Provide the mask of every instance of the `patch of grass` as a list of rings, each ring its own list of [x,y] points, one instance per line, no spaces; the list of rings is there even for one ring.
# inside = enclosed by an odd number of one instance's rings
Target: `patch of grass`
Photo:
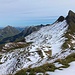
[[[14,47],[14,46],[11,48],[7,48],[6,50],[7,52],[12,51],[16,49],[23,48],[28,46],[33,43],[29,42],[24,44],[19,44],[15,43],[17,46]]]
[[[5,44],[0,44],[0,51],[2,51],[2,49]]]
[[[75,61],[75,53],[74,53],[70,54],[70,55],[66,57],[67,62],[69,63],[73,61]]]
[[[27,70],[23,69],[19,71],[14,75],[27,75],[26,71]]]
[[[36,75],[34,71],[32,71],[28,74],[31,75]]]
[[[68,48],[70,48],[71,50],[75,50],[74,49],[73,46],[74,48],[74,43],[73,45],[72,40],[73,40],[75,39],[71,36],[75,34],[71,34],[69,30],[67,32],[63,37],[67,38],[66,39],[62,46],[63,51],[64,50]],[[69,46],[70,44],[70,47]]]
[[[58,63],[63,65],[59,67],[57,67],[52,63],[47,63],[41,66],[33,68],[29,68],[21,70],[14,75],[23,75],[20,73],[24,73],[24,75],[26,75],[27,72],[31,74],[28,75],[36,75],[36,73],[44,73],[45,75],[45,72],[49,71],[53,72],[57,69],[62,70],[62,68],[67,68],[71,65],[68,64],[73,61],[75,61],[75,53],[73,53],[71,54],[64,59],[57,59],[54,63],[58,62]]]
[[[23,75],[20,73],[26,74],[26,72],[31,73],[28,75],[36,75],[36,73],[40,73],[38,72],[45,73],[46,71],[50,71],[54,72],[55,70],[56,69],[57,69],[53,63],[49,63],[51,64],[47,63],[43,65],[38,67],[26,69],[21,70],[14,75]]]
[[[36,48],[39,50],[37,52],[40,56],[42,59],[44,57],[42,51],[38,49],[40,48]]]
[[[45,73],[47,71],[54,71],[56,68],[54,64],[52,63],[48,64],[50,63],[47,63],[39,67],[34,67],[36,68],[29,69],[29,71],[34,70],[34,72],[39,73],[37,72],[41,72]]]
[[[73,61],[75,61],[75,53],[73,53],[71,54],[64,59],[59,59],[54,62],[58,62],[64,66],[58,67],[61,68],[66,68],[70,66],[69,63]]]
[[[44,51],[48,56],[49,57],[53,56],[52,55],[52,50],[48,50],[50,51]]]

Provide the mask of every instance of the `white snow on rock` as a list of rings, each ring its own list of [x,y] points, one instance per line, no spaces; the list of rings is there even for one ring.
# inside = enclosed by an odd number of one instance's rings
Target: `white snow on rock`
[[[65,40],[65,39],[66,38],[62,37],[66,31],[68,27],[68,26],[65,20],[63,22],[59,22],[52,25],[51,26],[47,26],[42,28],[38,31],[37,32],[33,32],[33,33],[26,37],[25,36],[26,42],[33,42],[34,47],[32,47],[32,49],[30,51],[32,50],[33,51],[36,46],[39,48],[43,46],[44,50],[49,49],[47,50],[52,50],[52,55],[53,55],[59,52],[60,50],[61,52],[61,47],[63,43]],[[47,47],[48,44],[49,47]],[[46,57],[46,56],[45,55],[45,57]]]
[[[60,67],[64,65],[60,64],[57,62],[58,63],[54,63],[54,64],[56,67]]]
[[[26,42],[32,42],[32,44],[27,47],[23,48],[16,49],[11,52],[9,52],[5,53],[0,61],[1,62],[4,64],[0,64],[0,75],[6,75],[10,73],[10,74],[15,72],[23,68],[33,67],[37,67],[46,63],[46,62],[50,63],[54,61],[54,60],[48,60],[47,62],[48,57],[51,57],[51,53],[50,53],[52,50],[52,56],[55,56],[56,57],[55,59],[56,61],[57,57],[58,57],[59,58],[63,58],[63,57],[68,55],[69,54],[71,53],[67,52],[66,52],[62,54],[59,53],[61,53],[61,49],[62,51],[61,47],[64,42],[66,38],[64,36],[63,38],[64,32],[65,34],[68,27],[67,22],[66,24],[66,20],[62,21],[64,22],[58,22],[52,25],[48,26],[46,26],[42,28],[38,31],[32,33],[26,37],[25,36]],[[59,56],[60,55],[60,57],[58,56],[56,56],[56,54],[57,52]],[[8,44],[5,45],[8,47]]]

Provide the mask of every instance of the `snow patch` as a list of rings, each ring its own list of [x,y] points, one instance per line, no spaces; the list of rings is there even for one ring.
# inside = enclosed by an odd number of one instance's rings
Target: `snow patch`
[[[75,75],[75,61],[70,63],[70,67],[66,68],[65,68],[62,70],[55,70],[55,72],[46,72],[47,74],[52,75]]]

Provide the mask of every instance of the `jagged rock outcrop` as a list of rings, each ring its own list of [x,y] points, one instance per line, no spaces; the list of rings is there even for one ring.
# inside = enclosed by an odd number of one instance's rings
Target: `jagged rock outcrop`
[[[70,33],[74,33],[75,31],[75,13],[74,12],[70,10],[67,17],[66,16],[66,20],[69,26],[69,28],[68,28]]]
[[[62,16],[60,16],[57,20],[59,22],[61,22],[66,19]]]
[[[75,34],[74,36],[75,32],[75,13],[73,11],[69,10],[67,17],[65,19],[68,25],[68,28],[64,36],[66,39],[62,46],[64,49],[68,48],[74,50],[75,49],[74,44],[75,46],[75,42],[73,42],[75,39]]]

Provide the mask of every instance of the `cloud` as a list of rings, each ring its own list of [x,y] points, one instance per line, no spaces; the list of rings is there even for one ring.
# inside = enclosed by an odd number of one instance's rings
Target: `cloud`
[[[71,10],[75,11],[75,3],[74,5],[75,1],[75,0],[61,0],[63,1],[59,0],[0,0],[0,20],[2,20],[2,22],[5,21],[9,21],[10,20],[14,22],[15,19],[15,21],[18,20],[23,20],[27,21],[28,20],[33,20],[31,19],[35,20],[36,18],[36,20],[42,18],[42,20],[45,16],[47,18],[51,16],[54,16],[67,15],[67,13],[70,9]]]
[[[44,14],[48,14],[49,16],[49,14],[53,15],[57,15],[61,13],[59,12],[64,13],[66,13],[64,12],[70,9],[73,9],[74,11],[74,6],[73,8],[75,1],[71,0],[67,1],[69,0],[64,1],[66,0],[60,1],[62,0],[0,0],[0,13],[7,14],[20,14],[24,13],[29,14],[35,14],[33,15],[38,14],[39,14],[39,15],[43,13]],[[62,9],[63,12],[61,12]]]

